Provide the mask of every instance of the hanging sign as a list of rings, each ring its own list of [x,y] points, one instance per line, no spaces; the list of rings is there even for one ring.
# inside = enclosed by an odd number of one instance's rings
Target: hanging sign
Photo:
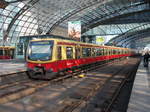
[[[96,36],[96,44],[100,44],[101,45],[105,43],[105,37],[100,36]]]
[[[80,40],[81,36],[81,21],[71,21],[69,22],[68,23],[68,34],[70,38],[73,38],[77,40]]]

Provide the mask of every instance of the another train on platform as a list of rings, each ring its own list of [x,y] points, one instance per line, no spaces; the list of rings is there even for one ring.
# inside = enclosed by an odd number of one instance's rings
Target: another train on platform
[[[0,46],[0,60],[5,59],[13,59],[14,58],[15,48],[16,47],[6,46]]]
[[[45,39],[39,39],[30,41],[28,47],[26,56],[27,66],[27,73],[30,78],[37,79],[41,79],[45,80],[50,79],[64,73],[69,72],[80,69],[80,70],[84,70],[89,67],[98,65],[104,62],[109,62],[107,61],[112,60],[124,57],[132,56],[135,52],[128,48],[123,48],[111,46],[105,46],[93,44],[70,40],[61,39],[53,38],[47,38]]]

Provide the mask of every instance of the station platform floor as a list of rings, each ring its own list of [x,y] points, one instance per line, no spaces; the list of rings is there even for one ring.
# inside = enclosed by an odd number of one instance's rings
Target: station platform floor
[[[128,105],[128,109],[127,112],[150,112],[150,65],[149,63],[149,67],[145,67],[143,66],[143,62],[142,60],[138,68],[135,79],[134,84],[133,86],[131,95],[130,100]]]
[[[26,68],[25,61],[21,60],[0,60],[0,77],[2,75],[15,73],[19,72],[26,71]]]

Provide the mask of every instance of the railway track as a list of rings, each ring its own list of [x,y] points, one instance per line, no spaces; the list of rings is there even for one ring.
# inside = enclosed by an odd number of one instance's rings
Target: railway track
[[[109,94],[109,96],[111,96],[109,100],[108,99],[105,101],[109,102],[106,104],[105,103],[103,108],[102,106],[102,112],[111,112],[113,109],[113,105],[114,107],[117,102],[118,97],[121,91],[121,90],[126,83],[127,82],[133,79],[138,67],[139,63],[137,63],[136,66],[131,66],[133,67],[126,68],[126,70],[120,72],[124,72],[120,74],[125,74],[124,77],[125,78],[120,79],[120,81],[117,85],[116,83],[116,88],[113,88],[116,90],[112,93],[114,94]],[[135,70],[132,70],[133,69]]]
[[[95,112],[111,112],[111,111],[117,102],[118,96],[119,95],[122,88],[126,82],[131,80],[133,78],[139,63],[139,61],[137,61],[135,65],[133,65],[129,63],[126,63],[131,66],[127,66],[124,68],[119,70],[118,73],[112,75],[112,77],[108,80],[106,81],[105,85],[102,86],[98,93],[93,95],[94,96],[96,96],[90,101],[86,102],[84,106],[80,109],[80,112],[92,112],[90,111]],[[134,68],[134,72],[133,70]]]
[[[106,112],[108,112],[110,111],[107,111],[107,106],[108,104],[108,107],[111,107],[108,102],[108,99],[110,103],[110,96],[113,96],[114,94],[114,92],[118,86],[120,84],[121,80],[118,80],[117,82],[112,81],[117,78],[121,79],[125,79],[127,77],[123,76],[119,76],[127,73],[124,72],[127,70],[128,70],[127,72],[132,72],[130,71],[129,70],[129,68],[127,69],[123,67],[128,66],[129,63],[123,63],[125,64],[121,67],[115,67],[115,69],[107,66],[107,72],[105,68],[104,73],[106,73],[102,76],[106,75],[105,76],[104,78],[96,76],[94,78],[93,74],[94,74],[93,72],[91,76],[89,72],[87,76],[88,81],[89,85],[77,87],[78,89],[74,91],[71,95],[68,95],[68,97],[62,101],[61,105],[60,106],[59,104],[60,108],[55,110],[55,112],[81,112],[79,111],[88,112],[94,112],[90,110],[88,110],[87,106],[91,97],[96,95],[98,91],[100,91],[102,92],[104,88],[106,88],[104,92],[106,93],[104,94],[109,94],[105,97],[107,98],[101,98],[104,100],[98,99],[102,101],[101,104],[101,108],[98,108],[101,110],[97,112],[106,110]],[[115,85],[112,83],[113,82],[115,83]],[[102,69],[101,72],[103,72]],[[94,79],[96,79],[97,77],[97,80]],[[93,78],[94,80],[92,81]],[[111,91],[106,91],[109,90]],[[107,104],[106,106],[106,102]]]
[[[0,86],[0,104],[1,104],[12,101],[18,99],[22,98],[22,97],[30,95],[36,92],[42,88],[50,85],[57,84],[59,83],[57,82],[65,82],[65,78],[66,79],[79,75],[80,72],[81,74],[81,71],[76,72],[68,73],[68,75],[62,76],[58,78],[55,78],[50,81],[39,81],[31,80],[24,78],[27,80],[18,80],[17,82],[11,83],[10,84],[11,80],[8,84],[2,84],[4,85]],[[108,78],[103,80],[104,81],[99,81],[99,79],[95,80],[94,78],[93,82],[91,81],[87,81],[88,86],[88,88],[86,84],[86,86],[82,86],[80,87],[73,93],[68,97],[62,101],[62,103],[59,109],[56,109],[56,112],[70,112],[77,109],[78,107],[82,105],[86,105],[88,101],[92,96],[96,95],[97,91],[101,88],[102,88],[105,82],[111,78],[111,75],[108,75]],[[103,65],[96,65],[98,66],[94,66],[88,69],[86,72],[89,71],[94,70],[97,68],[103,69],[101,68],[105,67],[103,68],[107,67]],[[108,71],[111,72],[108,74],[116,74],[118,73],[113,70],[112,71]],[[86,76],[87,78],[91,77],[91,75],[87,74]],[[111,63],[107,64],[108,66],[115,62],[109,62]],[[122,69],[121,67],[120,70]],[[95,82],[96,80],[96,84]],[[119,71],[119,68],[118,69]]]
[[[62,82],[66,79],[76,76],[84,72],[85,74],[85,72],[105,66],[107,65],[105,64],[111,64],[115,61],[107,63],[106,63],[94,66],[92,66],[89,68],[83,71],[80,71],[68,72],[66,76],[66,74],[59,77],[56,77],[48,81],[32,80],[27,77],[26,72],[26,71],[15,73],[4,75],[1,76],[0,91],[0,104],[1,104],[14,100],[19,99],[25,96],[32,94],[37,91],[41,88],[47,86],[51,84],[56,84],[58,82]]]

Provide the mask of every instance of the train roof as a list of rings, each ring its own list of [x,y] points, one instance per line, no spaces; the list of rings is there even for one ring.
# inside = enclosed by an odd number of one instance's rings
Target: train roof
[[[41,38],[43,39],[39,39],[31,40],[32,43],[32,41],[36,41],[49,40],[55,40],[55,41],[63,43],[64,42],[72,42],[78,45],[84,46],[88,46],[91,47],[89,46],[93,47],[91,46],[96,47],[100,47],[107,48],[120,49],[128,49],[130,48],[126,48],[111,46],[99,45],[90,43],[86,43],[79,41],[70,40],[58,38]]]

